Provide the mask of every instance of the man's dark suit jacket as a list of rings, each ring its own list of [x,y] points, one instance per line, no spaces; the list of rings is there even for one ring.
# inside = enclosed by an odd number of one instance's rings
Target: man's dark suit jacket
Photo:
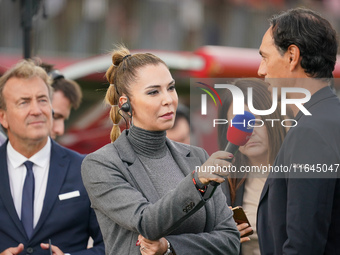
[[[257,219],[257,227],[261,252],[262,255],[299,254],[303,255],[340,254],[340,196],[339,167],[336,172],[331,174],[333,178],[311,178],[305,174],[306,179],[292,178],[292,173],[275,178],[277,174],[270,174],[265,184],[261,195]],[[275,162],[275,166],[290,166],[296,164],[308,164],[310,169],[313,165],[316,169],[317,164],[332,165],[334,170],[340,162],[340,101],[328,86],[312,95],[311,100],[304,105],[313,116],[304,116],[300,111],[296,117],[299,125],[291,128],[286,137]]]
[[[13,201],[10,188],[7,164],[7,142],[0,147],[0,252],[10,247],[16,247],[19,243],[23,243],[26,249],[20,254],[31,254],[38,255],[49,254],[49,252],[40,248],[40,242],[48,243],[48,239],[51,239],[52,245],[56,245],[65,253],[69,253],[72,255],[85,255],[104,254],[104,246],[101,234],[94,211],[90,207],[90,202],[86,191],[82,182],[80,169],[82,161],[84,157],[76,152],[64,148],[52,141],[51,155],[49,173],[46,193],[40,218],[30,239],[27,238],[25,231],[16,211]],[[59,195],[71,192],[79,190],[80,196],[62,200],[59,199]],[[94,248],[86,250],[89,236],[94,239]]]

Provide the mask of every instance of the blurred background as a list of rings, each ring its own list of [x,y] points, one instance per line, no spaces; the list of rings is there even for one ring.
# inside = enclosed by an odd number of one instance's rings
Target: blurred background
[[[132,49],[188,50],[192,51],[203,45],[216,45],[254,48],[258,48],[263,34],[268,27],[267,19],[273,14],[292,7],[305,6],[318,11],[326,18],[331,21],[336,28],[340,30],[340,0],[334,0],[123,0],[33,0],[33,2],[39,3],[40,7],[33,20],[32,51],[34,55],[51,55],[58,56],[87,57],[105,53],[112,48],[113,43],[122,42]],[[20,52],[22,48],[22,39],[20,7],[22,0],[0,0],[0,42],[1,52]]]
[[[67,133],[58,141],[64,145],[83,153],[88,153],[109,142],[109,130],[112,125],[107,114],[107,109],[101,104],[108,84],[102,76],[111,63],[109,53],[116,43],[122,43],[134,51],[153,52],[166,61],[175,79],[180,102],[189,106],[190,78],[199,77],[256,77],[260,58],[258,50],[263,35],[268,28],[268,19],[274,14],[293,7],[304,6],[317,11],[330,21],[340,35],[340,0],[123,0],[32,0],[32,20],[27,15],[26,4],[28,0],[0,0],[0,75],[24,56],[24,46],[29,40],[30,56],[36,56],[49,63],[54,64],[68,79],[74,79],[81,85],[84,96],[80,109],[73,111],[67,123]],[[337,63],[336,77],[340,78],[340,69]],[[24,36],[24,28],[30,32]]]

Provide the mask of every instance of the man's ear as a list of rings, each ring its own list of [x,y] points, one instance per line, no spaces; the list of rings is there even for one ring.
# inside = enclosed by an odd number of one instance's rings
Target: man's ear
[[[6,129],[8,129],[7,115],[5,110],[1,109],[0,110],[0,124]]]
[[[300,66],[300,59],[301,61],[300,55],[300,51],[298,47],[295,45],[293,44],[288,47],[287,52],[289,59],[289,66],[291,72]]]

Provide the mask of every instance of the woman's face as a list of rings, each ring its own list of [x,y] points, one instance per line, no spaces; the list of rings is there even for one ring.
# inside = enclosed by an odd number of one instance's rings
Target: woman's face
[[[269,147],[267,130],[264,124],[263,126],[259,127],[254,127],[253,132],[250,138],[247,143],[243,146],[239,146],[239,151],[246,156],[247,156],[250,161],[252,165],[259,164],[266,164],[268,160],[268,149]],[[230,124],[230,120],[234,118],[233,112],[233,108],[232,103],[228,111],[227,116],[229,122]],[[249,111],[249,109],[246,104],[245,107],[245,111]],[[261,119],[260,116],[255,116],[256,119]]]
[[[131,96],[130,98],[132,109],[133,124],[138,127],[146,130],[155,131],[161,131],[169,129],[174,125],[175,115],[178,103],[178,97],[175,88],[175,82],[168,69],[164,64],[161,63],[157,65],[148,65],[138,69],[136,82],[131,84],[130,91]]]

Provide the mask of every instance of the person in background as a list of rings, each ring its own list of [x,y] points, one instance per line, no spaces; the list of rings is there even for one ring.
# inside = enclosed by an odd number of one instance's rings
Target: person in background
[[[252,227],[245,223],[237,225],[241,235],[241,250],[240,254],[249,255],[260,255],[260,251],[259,246],[256,228],[256,216],[260,195],[268,174],[268,172],[258,173],[240,173],[242,174],[231,173],[228,177],[227,182],[220,184],[226,196],[228,205],[233,207],[242,206]],[[258,170],[262,170],[261,166],[273,165],[276,156],[284,139],[286,132],[286,128],[281,125],[283,118],[280,113],[280,106],[270,115],[255,116],[257,120],[254,126],[253,132],[249,140],[244,146],[240,146],[232,162],[239,171],[241,166],[256,166]],[[251,78],[243,78],[235,81],[234,85],[242,91],[244,98],[245,110],[249,111],[247,104],[248,96],[248,87],[253,89],[252,100],[254,108],[258,110],[266,110],[271,108],[272,104],[272,97],[268,89],[268,84],[259,79]],[[230,91],[226,89],[222,105],[219,111],[219,119],[226,119],[230,122],[234,117],[233,112],[233,98]],[[228,131],[229,125],[218,125],[219,148],[222,150],[226,147],[228,141],[225,138]],[[245,234],[250,233],[252,229],[255,232],[249,237],[244,237]],[[276,119],[275,123],[272,127],[272,122],[265,119]]]
[[[172,141],[166,138],[166,131],[173,126],[178,100],[174,80],[165,63],[157,57],[149,53],[130,55],[129,50],[122,46],[112,53],[112,65],[105,74],[110,84],[106,94],[106,100],[112,106],[110,114],[113,125],[110,136],[112,143],[86,156],[82,165],[82,177],[103,234],[107,255],[124,254],[166,254],[182,254],[213,255],[238,254],[240,244],[238,231],[232,217],[232,212],[227,206],[225,197],[219,187],[215,190],[210,182],[223,182],[224,178],[211,173],[208,167],[213,165],[226,166],[231,165],[226,160],[233,154],[222,151],[215,152],[210,158],[203,149]],[[132,126],[121,134],[118,124],[124,112],[132,119]],[[221,170],[217,169],[215,174],[226,175]]]
[[[179,104],[176,111],[175,121],[173,127],[166,131],[167,137],[171,140],[187,144],[190,144],[190,114],[189,110],[185,105],[181,104]]]
[[[257,227],[261,254],[265,255],[270,254],[306,254],[311,255],[332,254],[340,254],[340,247],[339,243],[340,235],[340,171],[337,169],[340,163],[340,101],[330,87],[337,56],[338,44],[336,32],[328,21],[312,10],[301,8],[295,8],[271,17],[270,26],[263,37],[259,52],[262,58],[258,71],[259,76],[263,77],[270,84],[269,91],[276,87],[280,90],[285,88],[304,89],[310,92],[311,98],[299,107],[292,105],[292,109],[297,125],[289,130],[275,161],[274,167],[292,169],[288,172],[279,171],[270,173],[264,186],[260,199],[257,220]],[[286,94],[291,101],[305,97],[304,93],[295,92]]]
[[[68,120],[71,112],[71,107],[75,110],[79,108],[82,98],[82,92],[80,87],[78,83],[72,80],[66,79],[62,73],[58,70],[53,68],[53,65],[43,63],[39,66],[43,67],[52,79],[53,81],[51,85],[54,90],[52,98],[53,118],[53,124],[51,134],[52,139],[56,139],[58,136],[62,136],[65,131],[65,121]]]
[[[52,110],[51,101],[52,91],[50,78],[42,68],[36,65],[32,61],[22,60],[0,78],[0,123],[7,130],[8,140],[0,148],[0,247],[1,255],[24,254],[30,254],[39,255],[48,254],[50,239],[52,243],[52,251],[54,255],[70,254],[75,255],[103,255],[105,251],[101,233],[94,212],[91,208],[89,199],[81,178],[80,168],[84,156],[60,146],[49,137],[52,125]],[[87,249],[89,237],[93,237],[94,243],[93,249]]]

